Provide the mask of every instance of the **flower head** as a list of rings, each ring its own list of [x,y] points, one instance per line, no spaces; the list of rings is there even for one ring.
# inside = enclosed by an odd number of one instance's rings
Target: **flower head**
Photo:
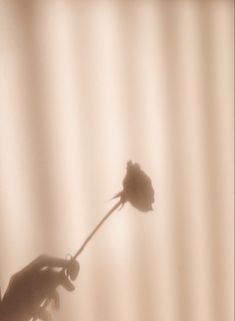
[[[136,208],[144,212],[148,211],[153,210],[152,205],[154,201],[154,192],[150,178],[142,171],[138,163],[133,163],[130,160],[127,164],[127,170],[126,175],[123,181],[123,190],[115,196],[120,197],[123,204],[128,201]]]

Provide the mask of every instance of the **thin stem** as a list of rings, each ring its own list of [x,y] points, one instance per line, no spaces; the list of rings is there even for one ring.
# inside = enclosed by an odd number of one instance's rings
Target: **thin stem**
[[[122,200],[119,200],[110,210],[102,219],[88,236],[83,243],[79,249],[73,257],[73,259],[76,259],[81,253],[84,249],[88,243],[92,238],[94,235],[108,218],[122,203]]]

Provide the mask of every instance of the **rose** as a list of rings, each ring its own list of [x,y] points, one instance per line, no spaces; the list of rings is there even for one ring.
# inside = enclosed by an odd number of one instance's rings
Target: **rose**
[[[115,210],[123,206],[126,202],[130,202],[133,206],[143,212],[153,210],[152,205],[154,201],[154,192],[150,178],[142,171],[138,163],[133,163],[130,160],[127,164],[127,170],[126,175],[123,181],[123,190],[114,196],[113,198],[117,198],[120,197],[119,201],[111,208],[109,212],[105,215],[88,236],[74,256],[73,258],[75,259],[79,256],[86,246],[91,239],[104,223],[112,214]]]
[[[154,192],[150,178],[142,171],[138,163],[133,163],[130,160],[127,164],[127,170],[126,175],[123,181],[123,190],[116,195],[115,194],[115,198],[119,196],[123,206],[126,202],[130,202],[133,206],[141,211],[145,212],[153,210],[152,205],[154,201]]]

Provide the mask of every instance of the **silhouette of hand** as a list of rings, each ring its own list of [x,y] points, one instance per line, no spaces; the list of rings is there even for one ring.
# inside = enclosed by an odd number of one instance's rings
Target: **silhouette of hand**
[[[41,255],[22,270],[12,276],[9,283],[8,287],[0,304],[0,321],[28,321],[32,318],[39,319],[45,321],[51,320],[51,314],[43,308],[41,306],[45,299],[49,298],[53,300],[57,309],[60,305],[58,292],[55,289],[61,284],[67,291],[73,291],[75,288],[70,280],[75,280],[79,272],[79,264],[75,259],[68,260]],[[56,270],[55,268],[64,268],[60,271]]]

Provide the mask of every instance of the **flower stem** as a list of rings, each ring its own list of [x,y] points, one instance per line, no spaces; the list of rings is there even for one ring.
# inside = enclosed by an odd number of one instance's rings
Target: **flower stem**
[[[109,211],[102,219],[88,236],[83,243],[79,249],[73,257],[73,259],[76,259],[81,253],[84,249],[88,243],[103,224],[116,209],[122,204],[122,200],[120,199]]]

